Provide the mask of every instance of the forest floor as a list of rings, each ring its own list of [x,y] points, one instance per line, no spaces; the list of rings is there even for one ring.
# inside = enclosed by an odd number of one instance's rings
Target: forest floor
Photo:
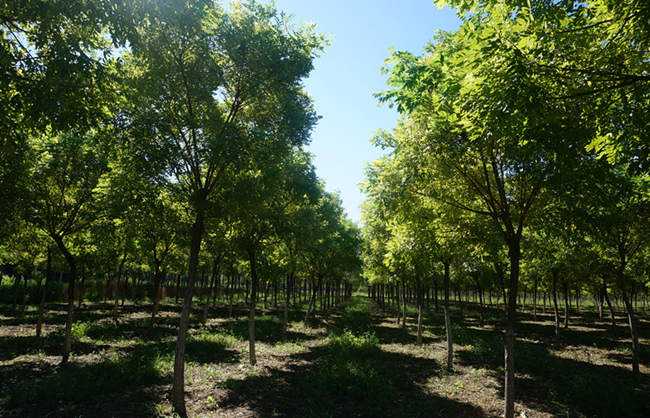
[[[365,296],[357,296],[329,311],[319,312],[308,328],[300,323],[305,310],[291,309],[287,338],[281,338],[281,311],[270,309],[261,311],[256,321],[257,365],[249,364],[247,311],[240,305],[229,320],[226,307],[211,308],[208,324],[200,325],[200,306],[194,313],[186,353],[186,397],[189,417],[491,417],[503,415],[503,344],[504,312],[499,309],[485,309],[485,322],[481,327],[477,311],[453,309],[455,364],[451,372],[444,367],[447,354],[443,314],[425,312],[423,345],[416,345],[416,311],[410,310],[405,329]],[[73,353],[69,367],[58,367],[63,339],[64,305],[49,305],[43,336],[35,337],[35,308],[15,317],[7,306],[0,306],[0,417],[173,417],[170,402],[174,347],[180,306],[165,303],[154,327],[150,325],[150,304],[128,304],[122,308],[118,326],[112,322],[110,304],[88,303],[75,313]],[[599,321],[595,312],[575,312],[567,330],[562,327],[562,344],[555,348],[552,315],[539,315],[536,322],[529,311],[519,313],[516,351],[516,410],[519,417],[650,417],[650,321],[648,315],[639,317],[641,376],[635,379],[631,370],[631,342],[624,316],[619,317],[617,328]]]

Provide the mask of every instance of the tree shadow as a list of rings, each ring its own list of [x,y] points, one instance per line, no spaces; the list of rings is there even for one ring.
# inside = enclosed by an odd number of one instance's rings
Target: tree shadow
[[[517,374],[516,385],[517,401],[529,408],[543,411],[553,414],[608,417],[644,417],[650,409],[650,399],[647,395],[650,384],[648,376],[643,375],[636,380],[630,369],[608,365],[601,365],[557,355],[552,349],[550,343],[517,340],[515,347],[515,361]],[[464,365],[492,370],[501,383],[500,393],[503,394],[503,357],[504,343],[500,334],[488,331],[468,328],[455,331],[455,342],[467,348],[459,348],[455,354],[457,361]],[[605,341],[598,337],[581,335],[581,330],[563,334],[565,340],[578,346],[588,342],[596,342],[600,345],[620,348],[619,344]],[[629,359],[620,357],[617,361],[624,364],[629,363]]]
[[[287,367],[268,369],[266,373],[241,379],[229,379],[224,384],[228,391],[226,396],[217,403],[222,413],[243,408],[254,412],[250,415],[265,416],[339,417],[357,416],[362,417],[403,417],[460,416],[481,417],[486,416],[481,410],[473,406],[430,394],[424,388],[429,377],[438,373],[441,366],[434,360],[415,357],[404,354],[382,352],[379,346],[338,346],[330,344],[290,356]]]
[[[160,353],[147,347],[126,354],[113,356],[91,364],[74,362],[63,368],[32,361],[19,362],[0,368],[0,376],[20,376],[20,381],[8,390],[5,407],[8,415],[28,417],[53,416],[117,416],[122,409],[123,416],[138,416],[131,408],[141,408],[144,399],[157,397],[150,388],[171,383],[170,377],[162,374]],[[25,378],[26,370],[30,378]]]

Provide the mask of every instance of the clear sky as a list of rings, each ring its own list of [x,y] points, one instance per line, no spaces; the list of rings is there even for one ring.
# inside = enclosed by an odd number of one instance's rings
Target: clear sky
[[[373,95],[386,88],[386,77],[381,75],[382,61],[390,56],[390,47],[420,55],[425,44],[432,40],[436,30],[454,30],[461,24],[453,10],[447,8],[440,10],[429,0],[276,0],[277,9],[294,16],[293,23],[313,22],[318,24],[317,31],[327,33],[333,39],[325,54],[315,61],[315,69],[305,83],[306,90],[314,99],[316,111],[322,118],[312,134],[312,142],[309,149],[315,156],[314,161],[318,177],[325,180],[327,191],[340,191],[344,208],[352,220],[359,221],[361,216],[359,206],[364,198],[358,187],[364,178],[364,167],[366,163],[381,156],[383,151],[370,145],[371,134],[378,129],[392,130],[399,116],[396,111],[385,105],[380,107]]]

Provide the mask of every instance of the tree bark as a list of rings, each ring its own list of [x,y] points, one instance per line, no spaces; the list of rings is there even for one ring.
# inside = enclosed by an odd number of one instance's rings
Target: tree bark
[[[55,234],[52,237],[69,265],[70,271],[70,277],[68,285],[68,301],[64,339],[64,343],[61,366],[67,366],[71,351],[71,334],[74,310],[74,305],[75,285],[77,273],[77,269],[76,262],[73,255],[68,250],[63,241],[63,237]]]
[[[555,332],[555,345],[559,347],[560,341],[560,328],[559,313],[557,299],[557,287],[558,275],[559,273],[557,268],[552,269],[552,287],[554,310]]]
[[[396,322],[399,327],[399,325],[401,320],[402,314],[400,303],[399,290],[399,284],[397,284],[394,289],[395,293],[396,316],[397,318]]]
[[[204,221],[204,212],[200,209],[196,215],[192,228],[188,274],[188,280],[183,303],[175,352],[172,397],[172,405],[176,413],[183,417],[187,417],[184,394],[184,370],[186,339],[189,326],[189,320],[192,303],[193,292],[198,269],[199,255],[203,234],[205,230]]]
[[[453,340],[452,327],[450,315],[449,292],[450,294],[450,261],[448,260],[443,263],[444,265],[444,312],[445,322],[447,341],[447,369],[452,371],[453,367]]]
[[[229,299],[229,307],[228,318],[232,318],[233,305],[234,295],[234,274],[230,273],[230,287],[229,292],[230,290]]]
[[[21,279],[22,275],[16,274],[14,284],[13,300],[12,305],[12,311],[16,311],[17,307],[18,299],[18,291],[20,286],[19,286]]]
[[[565,306],[564,328],[567,329],[569,324],[570,310],[569,292],[568,285],[566,281],[566,277],[563,274],[562,278],[562,281],[564,290]]]
[[[151,326],[153,326],[155,321],[155,317],[159,314],[159,308],[161,289],[162,273],[160,267],[160,263],[156,262],[154,277],[154,300],[152,312],[151,322]]]
[[[306,314],[304,320],[304,326],[308,326],[309,319],[313,308],[316,302],[317,293],[323,279],[323,275],[318,273],[318,277],[317,282],[314,286],[312,290],[312,295],[309,302]]]
[[[508,306],[506,322],[505,343],[505,386],[504,390],[505,398],[505,418],[514,418],[514,408],[515,392],[514,388],[515,380],[515,369],[514,354],[515,334],[516,314],[517,298],[519,278],[521,249],[520,246],[521,237],[520,232],[514,234],[507,240],[511,271],[509,285],[507,306]]]
[[[86,275],[84,274],[82,274],[81,279],[80,292],[79,296],[77,309],[80,309],[82,306],[84,296],[85,288],[85,281]]]
[[[422,299],[422,292],[421,279],[418,273],[416,276],[416,293],[417,291],[416,297],[418,313],[417,328],[417,344],[421,346],[423,342],[422,333],[422,304],[423,306]]]
[[[533,309],[534,321],[537,321],[537,305],[538,285],[538,281],[536,277],[533,283]]]
[[[602,277],[603,281],[603,289],[604,297],[607,303],[610,312],[611,318],[612,327],[616,328],[616,323],[614,310],[609,296],[607,290],[607,288],[606,279],[605,276]]]
[[[115,290],[115,298],[113,310],[113,321],[117,326],[118,320],[118,307],[120,295],[120,281],[122,276],[125,263],[127,257],[127,253],[126,248],[119,265],[116,279]]]
[[[219,266],[221,257],[214,257],[214,260],[212,276],[210,280],[210,284],[208,290],[207,296],[205,300],[204,309],[203,307],[202,323],[204,326],[207,322],[208,309],[210,302],[216,279],[219,274]]]
[[[39,307],[39,312],[37,321],[36,334],[37,338],[41,336],[44,312],[49,284],[51,280],[52,272],[52,249],[48,246],[47,256],[46,273],[46,277],[44,287],[42,292],[41,301]]]
[[[282,338],[285,339],[286,337],[286,333],[288,325],[288,321],[289,307],[291,299],[291,291],[292,285],[295,275],[295,267],[291,272],[286,274],[285,291],[285,301],[284,306],[283,319]]]
[[[624,276],[624,270],[626,265],[626,261],[622,261],[617,273],[619,285],[621,289],[623,301],[627,311],[628,321],[632,342],[632,366],[633,374],[636,378],[640,375],[639,358],[639,348],[638,335],[636,327],[636,322],[633,307],[629,297],[628,296]]]
[[[257,300],[257,292],[259,281],[256,268],[255,253],[253,250],[248,250],[251,278],[250,308],[249,317],[249,360],[252,365],[256,365],[255,338],[255,312]]]

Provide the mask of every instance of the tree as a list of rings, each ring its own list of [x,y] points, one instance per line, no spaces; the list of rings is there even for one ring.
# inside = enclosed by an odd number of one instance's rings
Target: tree
[[[647,178],[627,176],[613,166],[599,182],[595,183],[587,192],[580,211],[580,221],[600,249],[601,258],[610,266],[623,299],[628,318],[628,323],[632,342],[633,372],[636,376],[640,373],[639,364],[639,341],[635,316],[628,289],[632,283],[630,265],[636,258],[642,256],[643,249],[650,240],[650,232],[647,221],[650,209],[649,192]]]
[[[504,4],[496,4],[486,13],[480,13],[467,18],[457,33],[438,35],[436,44],[430,44],[426,49],[426,55],[419,58],[407,52],[396,52],[385,63],[391,89],[378,95],[380,101],[397,105],[399,111],[407,118],[398,128],[405,139],[397,149],[405,155],[406,169],[403,184],[414,192],[452,207],[488,217],[492,220],[508,250],[510,277],[507,289],[508,304],[505,343],[505,415],[510,418],[514,413],[514,354],[516,303],[519,282],[522,235],[543,190],[555,184],[555,179],[571,171],[564,169],[580,156],[590,132],[577,130],[574,121],[581,116],[578,108],[551,100],[555,87],[527,68],[526,61],[516,46],[521,40],[519,24],[510,20],[509,10]]]
[[[131,59],[133,76],[133,106],[125,114],[132,140],[141,141],[141,157],[158,163],[157,176],[162,183],[171,179],[170,186],[180,197],[192,220],[188,280],[177,341],[172,402],[178,414],[186,415],[184,399],[184,352],[191,304],[205,222],[228,177],[246,168],[251,160],[284,153],[292,147],[304,144],[316,119],[308,97],[302,91],[301,80],[312,68],[312,60],[323,47],[324,37],[313,34],[313,26],[293,29],[272,6],[262,6],[253,2],[237,3],[226,13],[215,4],[189,3],[181,10],[174,6],[162,6],[160,15],[155,17],[143,33],[143,48],[135,49]]]
[[[107,164],[98,150],[95,137],[91,132],[85,135],[69,134],[41,138],[35,146],[38,151],[37,161],[32,174],[33,193],[34,199],[31,220],[52,239],[67,262],[70,270],[70,277],[68,285],[68,303],[62,361],[62,366],[67,364],[71,350],[71,334],[74,306],[75,285],[77,276],[78,264],[70,242],[71,237],[87,229],[94,222],[101,218],[101,205],[97,202],[99,180],[108,170]]]

